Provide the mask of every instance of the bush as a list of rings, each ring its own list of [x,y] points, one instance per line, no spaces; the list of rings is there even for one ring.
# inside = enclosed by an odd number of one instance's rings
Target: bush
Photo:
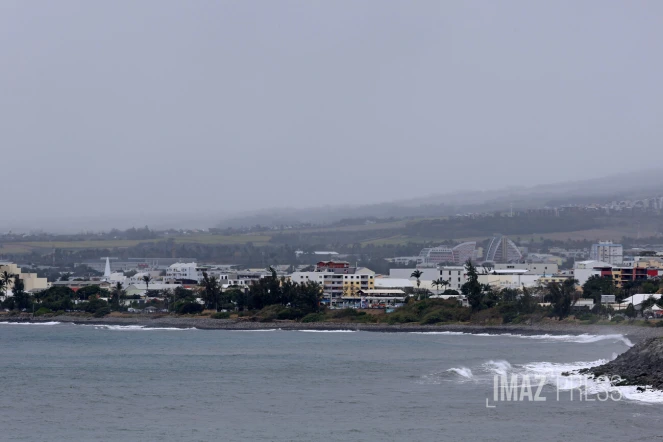
[[[48,308],[44,307],[41,307],[40,309],[35,312],[35,316],[40,316],[46,314],[52,313],[52,310]]]
[[[203,305],[196,302],[184,302],[179,305],[176,310],[178,314],[195,314],[202,313],[204,309]]]
[[[402,323],[419,322],[419,317],[415,313],[406,311],[396,311],[388,315],[388,324]]]
[[[100,318],[107,315],[111,313],[111,309],[108,307],[102,307],[95,311],[93,316],[97,318]]]
[[[471,317],[471,322],[478,324],[487,325],[500,325],[503,321],[502,317],[497,308],[491,308],[474,313]]]
[[[332,312],[331,317],[337,319],[354,318],[366,315],[366,312],[357,310],[352,308],[348,308],[340,310],[336,310]]]
[[[277,313],[277,319],[282,320],[296,320],[301,318],[306,315],[299,309],[286,308]]]
[[[422,318],[421,324],[433,324],[441,322],[445,321],[444,320],[440,311],[435,311],[430,313],[429,313]]]
[[[277,319],[279,314],[284,308],[283,306],[274,304],[276,305],[270,305],[265,307],[256,314],[257,318],[262,322],[269,322]]]
[[[218,312],[211,315],[210,318],[215,319],[226,319],[230,318],[230,312]]]
[[[301,321],[302,323],[321,322],[325,320],[325,318],[324,314],[318,313],[310,313],[303,317]]]
[[[619,323],[625,320],[623,316],[614,316],[611,320],[611,322]]]

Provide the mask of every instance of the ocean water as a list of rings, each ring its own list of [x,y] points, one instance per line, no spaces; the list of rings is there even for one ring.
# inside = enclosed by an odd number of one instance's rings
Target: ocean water
[[[0,324],[0,440],[51,441],[59,440],[104,441],[235,441],[384,441],[493,440],[498,441],[655,440],[663,433],[663,396],[657,393],[622,389],[619,400],[599,401],[601,383],[586,383],[588,401],[569,395],[575,378],[559,388],[553,383],[546,383],[541,394],[547,401],[493,401],[494,375],[555,375],[568,370],[602,363],[627,350],[631,342],[622,336],[498,336],[455,333],[407,333],[263,331],[221,331],[150,329],[141,327],[91,326],[51,323],[46,325]]]

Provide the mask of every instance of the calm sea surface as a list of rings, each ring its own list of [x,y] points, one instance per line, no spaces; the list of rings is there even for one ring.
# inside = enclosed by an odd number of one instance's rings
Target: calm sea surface
[[[233,440],[268,441],[386,441],[489,440],[522,441],[660,440],[663,433],[663,407],[655,395],[646,401],[629,399],[586,402],[563,391],[558,401],[554,384],[544,387],[545,402],[493,402],[493,376],[500,373],[553,374],[614,356],[628,349],[628,341],[619,336],[598,337],[537,338],[435,334],[353,332],[152,330],[131,328],[83,326],[66,324],[36,325],[0,324],[0,440],[201,441]]]

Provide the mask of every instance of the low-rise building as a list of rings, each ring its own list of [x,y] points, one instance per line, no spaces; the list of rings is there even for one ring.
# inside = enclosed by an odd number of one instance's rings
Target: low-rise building
[[[23,273],[20,267],[13,263],[9,262],[0,262],[0,273],[4,273],[5,271],[10,274],[18,277],[23,283],[25,292],[44,290],[50,286],[46,278],[39,278],[36,273]],[[9,287],[9,291],[12,288],[13,282],[10,282]]]
[[[549,275],[556,274],[559,270],[559,266],[555,263],[537,263],[531,262],[529,263],[519,263],[499,264],[495,264],[494,269],[497,270],[526,270],[530,274],[545,275]]]

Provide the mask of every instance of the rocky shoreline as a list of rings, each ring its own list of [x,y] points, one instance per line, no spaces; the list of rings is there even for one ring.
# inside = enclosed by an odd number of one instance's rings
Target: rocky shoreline
[[[613,360],[603,365],[585,370],[584,373],[593,375],[596,377],[605,376],[609,377],[618,376],[623,380],[616,385],[636,385],[644,387],[649,386],[658,390],[663,390],[663,338],[657,337],[643,340],[630,349]]]
[[[377,324],[326,322],[303,323],[292,321],[259,322],[234,319],[214,319],[206,317],[158,316],[152,317],[143,315],[125,316],[110,316],[98,318],[70,315],[31,317],[27,315],[17,316],[4,316],[0,316],[0,322],[56,322],[95,325],[132,325],[148,327],[181,328],[194,328],[204,330],[261,330],[270,329],[293,330],[350,330],[376,332],[455,332],[501,334],[543,334],[566,335],[590,334],[594,335],[621,334],[627,336],[632,342],[639,342],[657,337],[663,337],[663,327],[647,327],[622,324],[613,326],[590,324],[577,324],[553,321],[528,324],[486,326],[466,324],[428,325],[408,324]]]

